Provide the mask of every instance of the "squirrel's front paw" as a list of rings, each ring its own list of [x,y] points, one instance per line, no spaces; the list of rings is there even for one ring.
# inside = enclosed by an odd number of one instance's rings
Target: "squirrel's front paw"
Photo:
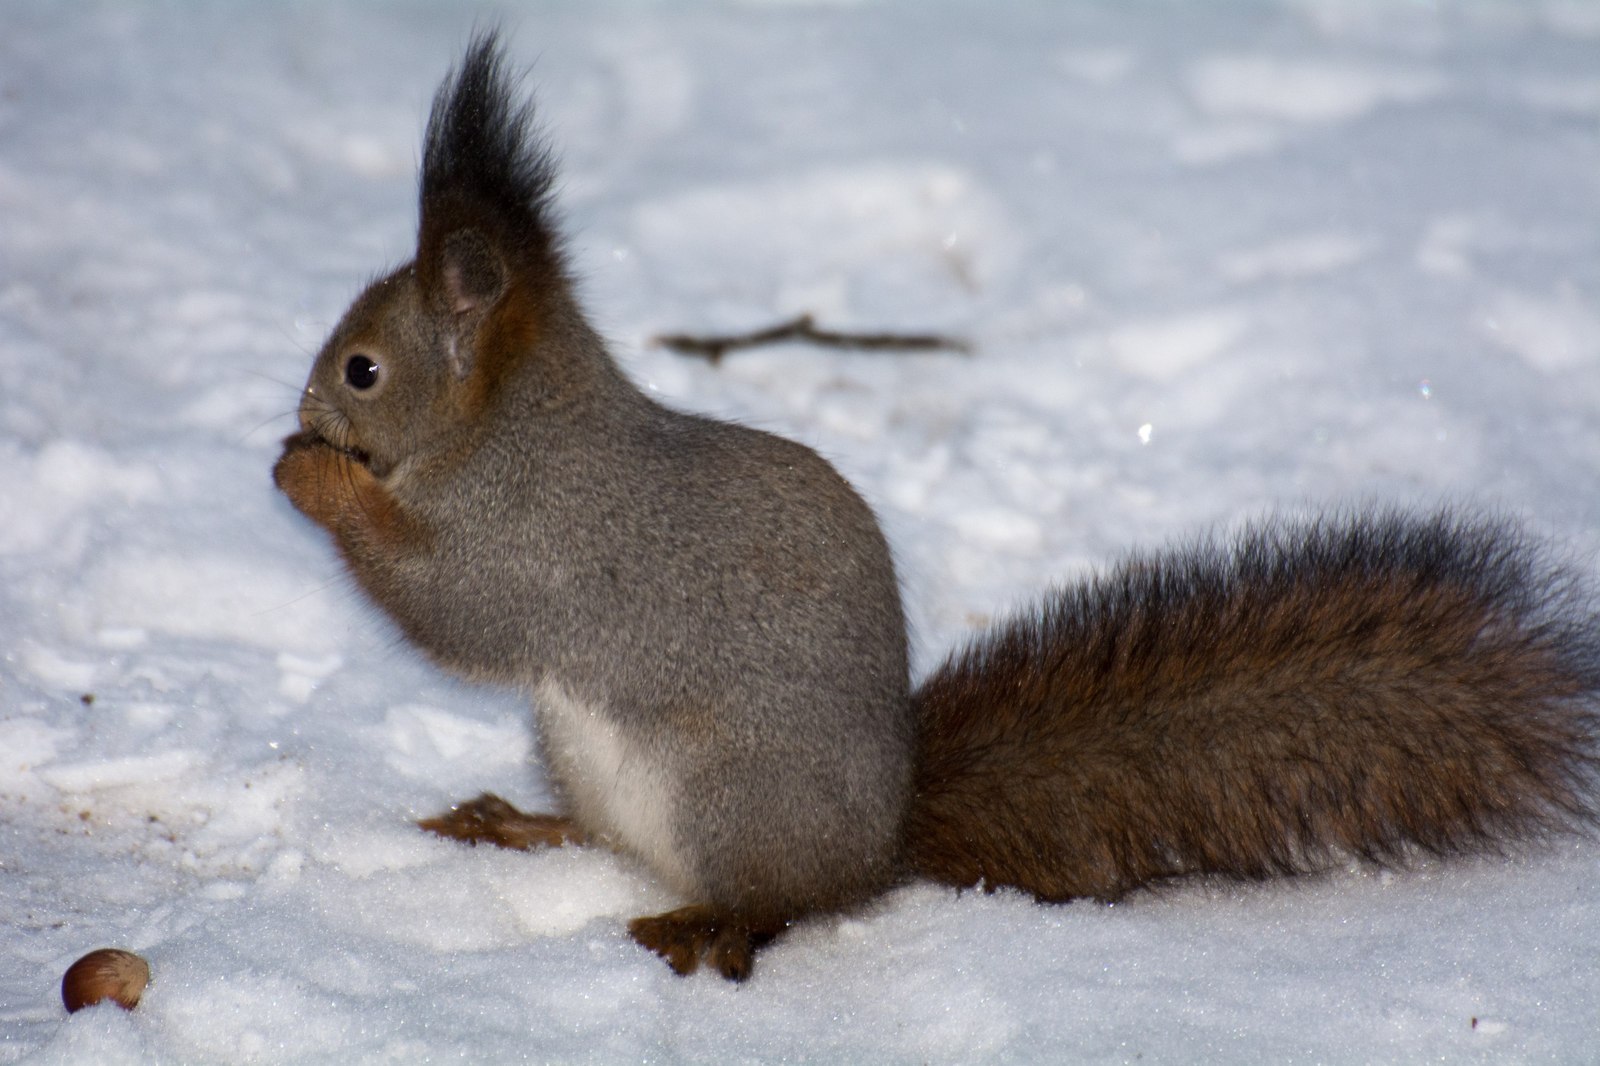
[[[274,481],[298,510],[325,527],[332,528],[339,516],[373,478],[370,472],[351,457],[314,434],[302,432],[285,439],[283,452],[273,469]]]
[[[393,552],[426,550],[433,544],[430,530],[411,515],[366,465],[359,453],[340,449],[315,434],[301,432],[287,438],[273,473],[275,482],[298,510],[334,534],[336,541],[352,564],[393,558]]]

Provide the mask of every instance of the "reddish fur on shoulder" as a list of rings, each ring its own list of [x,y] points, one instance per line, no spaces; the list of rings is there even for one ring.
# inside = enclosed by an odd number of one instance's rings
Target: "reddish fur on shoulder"
[[[519,279],[511,285],[478,329],[473,343],[476,352],[478,368],[468,380],[462,394],[464,419],[475,423],[485,415],[498,390],[504,383],[511,368],[520,360],[536,356],[543,313],[524,282]]]
[[[1572,602],[1562,577],[1541,567],[1516,532],[1494,524],[1391,516],[1258,528],[1226,551],[1212,547],[1132,559],[1111,572],[1052,595],[1037,612],[1012,622],[948,661],[917,692],[922,747],[908,831],[908,860],[916,874],[956,885],[1016,886],[1050,901],[1086,896],[1109,899],[1165,878],[1198,873],[1250,879],[1311,870],[1342,855],[1392,863],[1415,851],[1450,855],[1593,820],[1600,653],[1587,605]]]

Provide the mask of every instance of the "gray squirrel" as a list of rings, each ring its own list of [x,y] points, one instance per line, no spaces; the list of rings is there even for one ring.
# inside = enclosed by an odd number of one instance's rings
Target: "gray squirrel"
[[[440,666],[471,679],[516,686],[533,696],[540,746],[562,813],[526,814],[488,794],[421,824],[446,836],[519,848],[596,841],[635,857],[683,898],[685,907],[629,923],[632,937],[684,974],[706,962],[731,980],[748,976],[755,952],[801,917],[853,909],[908,879],[1020,889],[1042,900],[1104,899],[1189,874],[1249,879],[1311,871],[1350,855],[1381,863],[1483,850],[1591,825],[1596,815],[1600,632],[1586,589],[1508,522],[1453,513],[1367,512],[1260,524],[1235,539],[1134,556],[983,635],[913,689],[900,596],[889,549],[872,511],[830,465],[806,447],[760,431],[669,409],[645,395],[622,374],[576,303],[552,203],[554,168],[492,32],[480,34],[437,94],[425,135],[416,257],[361,293],[318,354],[273,477],[297,508],[329,532],[359,586]]]

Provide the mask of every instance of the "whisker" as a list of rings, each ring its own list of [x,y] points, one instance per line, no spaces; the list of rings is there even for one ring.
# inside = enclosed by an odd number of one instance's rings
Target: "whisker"
[[[261,370],[247,367],[244,372],[249,375],[270,383],[298,392],[303,391],[303,383],[298,383],[280,378]]]
[[[288,609],[312,597],[328,590],[346,579],[346,574],[339,572],[331,576],[324,582],[286,601],[281,602],[273,606],[260,609],[254,613],[253,617],[262,617]]]
[[[299,411],[291,410],[277,413],[258,423],[243,432],[233,443],[242,444],[249,440],[252,436],[279,419],[288,418],[295,418]]]

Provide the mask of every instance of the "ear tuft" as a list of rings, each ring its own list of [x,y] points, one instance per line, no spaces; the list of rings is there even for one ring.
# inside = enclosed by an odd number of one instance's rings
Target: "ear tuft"
[[[418,285],[429,312],[441,317],[445,351],[455,379],[489,389],[499,377],[501,363],[521,353],[520,330],[531,320],[531,302],[558,298],[568,280],[551,202],[556,169],[549,149],[537,132],[532,102],[521,100],[495,32],[491,30],[475,37],[458,69],[448,76],[436,95],[424,139],[417,252],[414,260]]]
[[[421,172],[418,259],[425,262],[438,253],[439,246],[465,229],[476,229],[494,244],[502,259],[502,269],[517,272],[529,267],[561,273],[562,255],[551,200],[557,170],[550,150],[537,131],[533,103],[519,100],[517,81],[509,72],[497,35],[491,31],[476,36],[459,68],[446,78],[435,98],[425,134]]]

